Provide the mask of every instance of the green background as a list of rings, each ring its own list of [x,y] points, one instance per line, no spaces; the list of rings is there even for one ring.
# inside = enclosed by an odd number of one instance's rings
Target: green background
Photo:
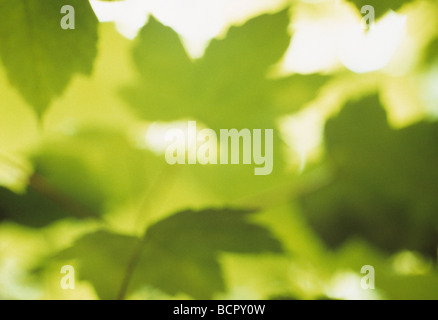
[[[308,15],[316,22],[324,20],[324,9],[334,1],[286,1],[268,12],[258,12],[231,26],[208,44],[202,57],[190,57],[180,35],[152,15],[133,41],[121,36],[112,23],[100,23],[87,0],[0,0],[0,299],[437,299],[438,293],[437,249],[438,235],[438,99],[435,91],[438,85],[438,2],[423,0],[342,1],[342,5],[356,15],[359,24],[362,4],[375,5],[377,19],[384,19],[392,9],[407,18],[407,42],[396,50],[391,73],[384,69],[358,74],[341,65],[314,73],[275,72],[294,38],[294,22]],[[275,129],[273,174],[255,177],[252,165],[206,165],[168,166],[163,153],[150,147],[144,137],[154,128],[192,119],[211,129]],[[302,155],[287,132],[293,129],[306,143],[305,132],[318,122],[286,121],[312,112],[318,116],[321,139],[309,154]],[[76,290],[62,290],[60,270],[65,264],[76,267]],[[62,30],[60,8],[67,3],[75,8],[76,30]],[[376,290],[365,290],[360,287],[362,265],[375,267]]]

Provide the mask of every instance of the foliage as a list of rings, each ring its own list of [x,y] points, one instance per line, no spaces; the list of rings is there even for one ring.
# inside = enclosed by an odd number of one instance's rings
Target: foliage
[[[208,44],[202,57],[191,58],[179,33],[152,15],[133,41],[120,36],[113,24],[99,22],[88,1],[0,0],[0,84],[2,95],[0,129],[0,298],[71,299],[152,299],[172,298],[197,299],[237,298],[350,299],[437,299],[438,275],[436,267],[438,230],[437,201],[438,126],[436,120],[436,95],[425,93],[429,87],[436,88],[437,34],[433,26],[423,32],[411,27],[412,49],[407,56],[419,54],[408,66],[396,63],[405,52],[395,54],[396,68],[356,75],[341,65],[309,74],[278,72],[294,38],[295,20],[332,2],[310,4],[291,0],[275,12],[263,13],[233,26]],[[274,172],[267,176],[255,176],[250,165],[168,165],[162,151],[154,149],[146,139],[155,126],[169,126],[195,119],[200,125],[217,130],[224,128],[274,129]],[[380,19],[390,10],[404,10],[409,20],[438,15],[438,7],[434,1],[351,1],[349,8],[358,16],[362,5],[373,4]],[[286,121],[317,113],[323,127],[322,142],[312,155],[302,153],[287,133],[297,122]],[[374,265],[378,278],[377,291],[360,289],[361,266]],[[73,265],[77,272],[76,291],[62,290],[59,285],[63,265]],[[73,5],[76,13],[76,30],[63,30],[59,25],[63,4]],[[414,109],[413,116],[395,121],[404,107]]]
[[[351,1],[355,4],[358,9],[361,9],[363,6],[370,5],[374,7],[375,11],[377,17],[380,17],[387,13],[390,10],[396,10],[400,9],[403,5],[409,2],[410,0],[405,1],[393,0],[349,0]]]
[[[77,241],[74,248],[68,249],[58,255],[56,259],[70,259],[74,258],[79,259],[80,271],[84,278],[93,282],[99,295],[103,298],[110,299],[118,296],[122,297],[127,293],[118,291],[128,268],[128,275],[131,279],[130,291],[145,285],[151,285],[170,294],[175,294],[183,292],[200,299],[212,298],[214,293],[225,289],[217,257],[221,251],[245,253],[256,253],[265,251],[282,252],[279,243],[271,237],[267,231],[261,227],[248,223],[245,219],[248,212],[228,210],[212,210],[197,212],[184,212],[178,213],[149,227],[143,239],[129,237],[102,231],[87,235]],[[103,265],[108,267],[103,274],[100,269]],[[108,281],[108,276],[119,281]],[[111,251],[106,250],[108,246],[112,247]],[[130,264],[135,262],[130,270]]]
[[[393,130],[388,127],[385,114],[376,95],[344,107],[338,117],[329,121],[326,126],[327,162],[331,172],[331,183],[314,193],[308,195],[303,198],[304,206],[312,222],[329,243],[335,245],[341,243],[352,235],[360,235],[380,248],[395,251],[406,249],[415,250],[436,257],[436,240],[438,236],[436,211],[438,205],[435,195],[438,179],[435,172],[429,170],[438,160],[438,153],[434,147],[438,139],[438,127],[436,123],[421,122],[399,130]],[[368,130],[372,125],[373,131]]]
[[[84,1],[68,1],[56,2],[48,0],[44,1],[36,0],[27,0],[25,1],[17,1],[11,4],[7,1],[0,1],[0,18],[2,22],[0,26],[0,55],[7,71],[10,80],[20,91],[26,100],[40,113],[49,105],[53,98],[61,94],[69,82],[74,73],[91,74],[93,61],[96,55],[97,29],[98,22],[91,9],[90,4]],[[65,33],[59,26],[60,21],[59,16],[60,8],[65,5],[73,5],[81,24],[73,33]]]

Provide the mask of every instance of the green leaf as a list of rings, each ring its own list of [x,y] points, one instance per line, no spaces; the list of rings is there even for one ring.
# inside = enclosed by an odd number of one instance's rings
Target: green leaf
[[[208,190],[218,196],[218,204],[227,205],[243,200],[245,204],[253,208],[251,200],[252,199],[266,192],[272,192],[290,181],[291,173],[286,171],[284,150],[286,147],[284,143],[278,136],[278,132],[274,130],[272,162],[273,166],[271,173],[266,175],[255,175],[255,168],[268,167],[267,163],[262,165],[257,165],[254,163],[250,165],[241,164],[237,165],[179,165],[178,170],[189,177],[195,178],[197,182],[201,184],[205,190]],[[265,152],[263,143],[261,152]],[[239,154],[243,154],[242,146]]]
[[[374,267],[376,274],[376,290],[382,299],[401,300],[435,300],[438,295],[438,274],[436,268],[432,267],[431,261],[417,254],[407,251],[391,257],[386,256],[365,242],[357,241],[350,241],[343,246],[334,254],[333,258],[336,270],[351,270],[356,273],[365,265],[370,265]],[[407,255],[408,259],[403,260],[398,257]],[[399,272],[402,267],[407,268],[404,272]],[[358,274],[361,278],[365,274]],[[409,272],[409,266],[413,269]],[[418,267],[420,263],[423,267]],[[417,270],[414,266],[417,265]]]
[[[272,83],[272,89],[274,93],[273,97],[274,101],[273,105],[277,113],[282,114],[286,114],[301,109],[306,106],[306,104],[310,102],[316,98],[321,88],[332,79],[333,76],[317,74],[313,74],[305,75],[295,74],[287,77],[278,79]]]
[[[375,11],[376,17],[380,17],[387,13],[390,9],[395,11],[401,8],[404,4],[409,2],[413,0],[349,0],[354,3],[359,10],[360,11],[363,6],[370,5],[374,7]]]
[[[284,101],[277,108],[275,97],[279,89],[284,87],[284,80],[267,79],[269,68],[280,60],[290,43],[290,37],[288,33],[289,15],[286,10],[275,14],[264,15],[251,20],[242,26],[231,28],[225,38],[212,40],[201,59],[193,61],[189,58],[178,36],[172,29],[163,26],[152,17],[139,34],[134,52],[134,61],[140,71],[140,81],[134,86],[127,88],[122,92],[140,116],[148,120],[158,121],[167,121],[190,118],[200,120],[212,129],[229,128],[274,128],[276,116],[300,108],[292,103],[290,109],[284,108]],[[309,85],[314,94],[320,86],[319,82],[313,82]],[[313,94],[305,98],[314,99]],[[304,86],[296,81],[300,88]]]
[[[248,221],[249,212],[230,210],[208,210],[199,212],[187,211],[176,214],[151,226],[144,239],[119,235],[103,231],[88,235],[77,241],[74,246],[57,255],[57,260],[76,259],[81,278],[91,282],[102,299],[113,299],[117,297],[123,281],[128,275],[130,279],[129,293],[145,286],[152,286],[170,294],[185,293],[199,299],[209,299],[216,293],[226,290],[218,258],[221,252],[249,253],[272,252],[282,252],[280,245],[267,230]],[[127,270],[132,273],[127,275]]]
[[[434,63],[437,61],[438,57],[438,38],[437,38],[433,40],[432,40],[428,46],[427,46],[425,54],[425,62],[428,63]]]
[[[279,116],[298,110],[316,97],[317,92],[327,81],[329,77],[314,75],[309,76],[295,75],[278,79],[272,79],[267,77],[271,67],[281,59],[290,43],[290,37],[288,33],[289,14],[287,10],[274,14],[266,14],[251,20],[239,27],[232,27],[225,38],[212,40],[201,60],[192,61],[187,54],[176,32],[162,25],[151,16],[149,23],[140,31],[133,53],[135,63],[139,71],[139,80],[136,85],[125,89],[122,93],[142,118],[154,121],[170,121],[184,119],[194,119],[217,131],[228,128],[273,129]],[[254,166],[190,166],[181,169],[200,180],[203,185],[222,196],[226,201],[257,194],[274,187],[285,180],[284,147],[277,130],[274,130],[274,172],[268,176],[254,176]],[[228,188],[231,184],[236,188]]]
[[[20,92],[26,101],[40,114],[48,107],[53,99],[61,94],[75,73],[90,74],[96,54],[97,30],[98,22],[88,1],[80,0],[26,0],[14,1],[0,0],[0,56],[10,81]],[[62,30],[60,23],[63,16],[60,12],[63,5],[72,5],[75,10],[75,30]]]
[[[94,129],[88,130],[84,129],[72,136],[66,136],[46,142],[33,157],[33,161],[37,173],[43,177],[55,188],[61,192],[67,194],[96,212],[103,213],[126,202],[131,199],[141,195],[154,179],[160,170],[161,159],[157,159],[150,153],[144,150],[136,149],[126,137],[118,132],[106,129]]]
[[[46,184],[46,188],[37,191],[36,189],[30,188],[23,195],[16,194],[9,190],[4,188],[0,188],[0,221],[5,221],[14,222],[26,226],[40,228],[48,225],[58,220],[68,218],[79,218],[96,217],[94,213],[84,206],[74,201],[65,195],[48,188]],[[39,182],[41,187],[41,179]],[[37,179],[35,176],[33,179]]]
[[[438,123],[421,122],[399,130],[393,130],[388,126],[385,113],[377,97],[372,96],[355,103],[348,104],[337,117],[329,121],[326,127],[327,167],[331,175],[330,184],[306,196],[301,199],[306,215],[314,227],[330,245],[336,246],[353,236],[360,236],[365,238],[371,243],[392,252],[404,249],[417,250],[433,256],[437,255],[438,224],[436,191],[438,187],[438,171],[429,169],[436,166],[438,159]]]
[[[23,195],[15,194],[6,189],[0,189],[0,220],[7,220],[34,227],[42,227],[60,219],[70,217],[77,218],[98,217],[127,203],[128,201],[144,195],[145,190],[155,181],[163,162],[148,152],[134,148],[124,136],[116,131],[101,129],[83,130],[72,136],[59,137],[53,140],[46,141],[32,157],[35,172],[30,179],[28,189]]]

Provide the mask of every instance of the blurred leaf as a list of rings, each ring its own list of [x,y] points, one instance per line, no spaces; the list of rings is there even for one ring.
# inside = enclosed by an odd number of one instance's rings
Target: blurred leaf
[[[277,85],[283,87],[283,79],[279,81],[267,79],[268,68],[280,60],[291,42],[287,31],[289,23],[289,15],[286,10],[279,13],[260,16],[239,27],[232,27],[225,38],[212,40],[201,59],[193,61],[189,58],[178,36],[172,29],[163,26],[152,17],[149,22],[140,32],[134,52],[134,59],[142,78],[138,85],[124,90],[124,95],[142,117],[148,120],[170,121],[180,119],[192,118],[202,121],[212,129],[229,128],[273,128],[278,115],[295,109],[275,108],[275,97]],[[321,83],[308,82],[308,84],[313,92],[318,89]],[[306,96],[303,103],[315,96]],[[296,80],[296,85],[302,88],[303,84]],[[297,95],[300,99],[300,91],[293,91]]]
[[[438,38],[437,38],[433,40],[426,49],[426,53],[425,57],[426,63],[433,63],[437,61],[438,55]]]
[[[33,227],[43,227],[58,220],[71,217],[79,218],[96,217],[91,211],[70,199],[66,196],[59,193],[55,193],[51,190],[46,189],[46,195],[31,188],[23,195],[16,194],[9,190],[4,188],[0,188],[0,221],[11,221],[23,225]]]
[[[132,115],[130,108],[120,96],[118,92],[121,83],[126,83],[132,79],[134,71],[131,65],[130,56],[132,41],[124,37],[118,33],[113,23],[100,23],[98,30],[98,55],[94,62],[92,75],[88,77],[78,77],[74,79],[65,91],[63,95],[54,101],[44,116],[44,127],[46,131],[61,133],[69,132],[77,127],[96,127],[103,126],[127,131],[133,122],[138,123],[138,119]]]
[[[139,34],[134,51],[134,59],[140,74],[140,80],[137,85],[124,90],[124,95],[141,116],[148,120],[167,121],[190,118],[199,120],[209,127],[216,130],[224,128],[255,128],[260,129],[275,128],[278,116],[295,111],[314,99],[319,88],[326,83],[328,77],[316,75],[307,76],[295,75],[279,79],[268,79],[267,75],[271,67],[281,59],[290,43],[290,37],[287,31],[289,23],[289,14],[286,10],[275,14],[264,15],[251,20],[242,26],[231,28],[225,38],[212,40],[201,60],[192,61],[187,54],[176,32],[162,25],[152,17]],[[208,188],[222,196],[226,201],[260,193],[286,180],[283,153],[285,146],[274,130],[274,172],[268,176],[254,176],[254,166],[188,166],[181,169],[196,177]]]
[[[278,79],[272,83],[272,89],[275,93],[273,97],[275,107],[280,114],[286,114],[300,109],[316,98],[320,88],[322,88],[332,77],[327,75],[315,74],[306,75],[294,74],[294,75]]]
[[[46,142],[35,155],[33,160],[37,173],[45,178],[54,188],[70,196],[96,212],[102,213],[115,206],[121,205],[128,200],[143,194],[145,190],[158,173],[161,161],[148,152],[134,148],[126,137],[116,131],[101,129],[84,130],[70,137],[66,135],[62,138]]]
[[[438,295],[438,275],[436,271],[431,268],[428,272],[423,272],[416,274],[402,274],[396,271],[400,267],[395,260],[384,255],[367,243],[358,241],[352,241],[347,243],[335,253],[334,257],[335,265],[337,270],[353,270],[358,273],[364,265],[370,265],[374,267],[376,274],[376,291],[380,294],[382,299],[421,300],[435,300]],[[361,277],[364,275],[357,273]]]
[[[289,183],[291,174],[286,171],[286,166],[284,156],[285,144],[277,135],[274,135],[273,142],[273,150],[272,159],[273,169],[271,174],[263,175],[255,175],[255,168],[260,168],[266,165],[258,165],[254,164],[250,165],[201,165],[179,166],[178,169],[194,178],[206,188],[218,196],[220,205],[229,205],[234,203],[234,201],[247,200],[246,198],[254,198],[265,192],[272,192],[283,184]],[[252,203],[244,203],[252,208]],[[264,143],[261,150],[264,154]],[[243,150],[240,150],[240,154],[243,154]]]
[[[78,0],[63,0],[59,1],[47,0],[32,0],[14,1],[0,0],[0,56],[6,69],[11,83],[16,86],[27,102],[31,104],[38,113],[42,113],[55,96],[59,96],[68,84],[74,73],[91,74],[92,64],[96,55],[97,27],[98,22],[88,1]],[[63,5],[70,5],[74,7],[76,20],[76,30],[63,30],[60,25],[63,16],[60,12]]]
[[[97,217],[116,207],[124,204],[129,200],[144,194],[145,190],[156,178],[162,161],[146,151],[135,149],[124,136],[114,131],[102,130],[85,130],[73,136],[65,136],[45,143],[33,157],[33,163],[35,167],[35,174],[31,177],[29,190],[23,195],[15,194],[5,189],[0,189],[0,197],[3,201],[0,205],[0,218],[6,219],[30,226],[41,227],[60,219],[70,217],[82,218],[89,217]]]
[[[304,196],[301,200],[310,222],[330,245],[336,246],[352,236],[362,236],[371,243],[389,251],[396,251],[404,249],[417,250],[435,256],[437,252],[438,226],[438,200],[436,196],[438,185],[438,172],[433,169],[438,161],[438,123],[421,122],[400,130],[393,130],[388,126],[385,113],[377,97],[373,96],[347,105],[337,117],[329,121],[326,126],[327,164],[332,176],[330,183],[317,191]]]
[[[388,12],[386,11],[393,10],[395,11],[401,8],[404,4],[413,1],[411,0],[349,0],[352,2],[356,5],[359,10],[360,11],[363,6],[370,5],[374,7],[376,16],[377,18],[382,16]]]
[[[74,246],[57,255],[56,259],[77,259],[81,277],[92,282],[100,296],[105,299],[114,299],[118,295],[127,271],[132,272],[129,290],[131,292],[144,286],[151,285],[167,293],[173,294],[180,293],[186,293],[198,299],[211,299],[214,293],[224,291],[225,287],[218,259],[220,252],[253,253],[266,252],[282,252],[280,244],[274,240],[267,230],[248,221],[249,212],[230,210],[208,210],[199,212],[188,211],[179,213],[157,223],[149,228],[144,239],[119,235],[103,231],[88,235],[77,241]]]

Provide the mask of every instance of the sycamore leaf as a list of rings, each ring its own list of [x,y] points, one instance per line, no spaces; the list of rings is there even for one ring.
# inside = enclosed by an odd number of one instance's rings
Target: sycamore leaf
[[[49,105],[53,98],[61,94],[75,73],[90,74],[92,69],[93,61],[96,55],[97,29],[98,22],[88,1],[80,0],[28,0],[14,1],[0,0],[0,57],[6,70],[11,83],[16,86],[26,101],[33,106],[38,113],[42,113]],[[75,29],[63,30],[60,23],[63,16],[61,9],[65,4],[73,7],[75,11]]]
[[[332,174],[331,182],[326,186],[300,199],[311,223],[329,244],[336,246],[353,236],[360,236],[365,238],[371,243],[389,251],[396,251],[404,249],[417,250],[435,256],[437,252],[438,226],[438,201],[436,195],[438,184],[438,171],[431,170],[438,162],[438,123],[421,122],[399,130],[393,130],[388,126],[385,113],[380,104],[378,98],[374,96],[346,106],[338,116],[327,123],[326,129],[327,159],[328,167]]]
[[[282,252],[280,245],[267,230],[248,221],[249,212],[230,210],[209,210],[198,212],[188,211],[179,213],[157,223],[149,228],[144,239],[120,235],[102,231],[88,235],[77,241],[73,247],[64,251],[57,255],[56,260],[75,259],[82,279],[89,280],[94,286],[100,297],[106,299],[113,299],[118,296],[120,288],[128,270],[132,271],[129,292],[145,286],[152,286],[170,294],[185,293],[199,299],[210,299],[214,293],[224,291],[225,287],[218,258],[220,252],[250,253],[271,252]],[[133,257],[137,257],[133,270],[128,268],[128,264],[132,266]]]
[[[203,57],[194,62],[189,58],[177,34],[171,29],[162,25],[151,16],[149,23],[140,31],[134,51],[134,61],[139,70],[140,80],[136,85],[125,89],[123,93],[126,98],[142,117],[148,120],[167,121],[190,118],[200,120],[212,129],[229,128],[273,128],[278,115],[293,111],[301,106],[294,104],[294,99],[298,99],[302,103],[313,100],[322,82],[307,82],[306,99],[300,99],[300,91],[294,91],[297,96],[291,97],[289,108],[284,108],[284,101],[277,107],[275,97],[278,90],[284,90],[284,80],[267,79],[269,68],[280,60],[290,43],[290,37],[288,33],[289,15],[286,10],[278,13],[260,16],[239,27],[232,27],[225,38],[212,40]],[[300,85],[299,78],[294,84]],[[309,96],[308,91],[314,93]]]
[[[287,10],[274,14],[267,14],[253,19],[241,26],[231,28],[225,38],[212,40],[203,57],[194,61],[188,56],[177,33],[170,28],[162,25],[152,17],[149,22],[140,32],[133,51],[134,60],[139,72],[139,79],[135,85],[124,89],[123,94],[140,116],[147,120],[158,121],[169,121],[185,119],[194,119],[219,133],[219,129],[275,129],[277,120],[279,116],[296,111],[315,98],[319,89],[326,83],[329,77],[317,75],[294,75],[278,79],[272,79],[267,76],[271,67],[281,59],[290,43],[290,37],[288,33],[289,14]],[[274,139],[273,174],[266,176],[254,176],[254,166],[188,166],[180,169],[198,178],[205,187],[231,201],[251,195],[258,194],[277,186],[285,180],[284,146],[276,130],[274,130]],[[236,188],[228,188],[232,184]]]

